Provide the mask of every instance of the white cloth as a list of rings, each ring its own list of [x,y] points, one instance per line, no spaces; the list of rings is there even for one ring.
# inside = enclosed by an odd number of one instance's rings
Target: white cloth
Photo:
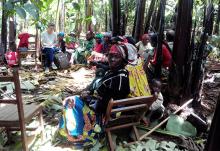
[[[57,43],[57,35],[54,31],[52,34],[48,34],[48,32],[46,31],[42,33],[41,38],[41,43],[43,48],[51,48],[55,47],[55,46]]]
[[[139,41],[139,42],[135,44],[138,49],[139,49],[138,53],[142,58],[144,55],[144,53],[148,53],[150,49],[151,50],[153,48],[149,42],[147,45],[144,45],[142,41]]]
[[[163,97],[161,93],[159,93],[156,101],[152,103],[152,104],[149,109],[152,111],[154,111],[161,107],[163,108]]]

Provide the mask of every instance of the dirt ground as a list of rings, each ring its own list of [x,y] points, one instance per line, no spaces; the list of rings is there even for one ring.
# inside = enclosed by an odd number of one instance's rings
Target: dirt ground
[[[22,90],[22,94],[23,100],[25,104],[36,103],[43,105],[44,107],[43,111],[45,124],[45,130],[46,140],[42,143],[38,136],[32,144],[31,150],[36,151],[44,151],[50,149],[55,151],[64,150],[77,150],[76,148],[57,145],[60,142],[53,144],[51,143],[54,138],[54,135],[58,127],[59,118],[61,114],[62,108],[62,101],[65,97],[73,95],[79,95],[82,90],[85,89],[88,84],[90,84],[94,77],[94,70],[87,67],[83,65],[73,65],[70,69],[66,70],[57,71],[53,71],[46,75],[42,70],[37,72],[33,68],[25,67],[20,71],[20,77],[21,81],[25,81],[32,84],[32,87],[24,84],[24,88]],[[220,71],[212,71],[211,68],[206,68],[205,79],[203,83],[202,96],[202,106],[198,110],[201,114],[208,118],[209,122],[211,122],[216,103],[217,98],[220,91]],[[155,133],[150,137],[160,142],[167,141],[177,142],[179,140],[177,138],[169,135],[168,136],[160,133]],[[17,139],[18,133],[13,134],[15,142],[5,146],[4,149],[0,149],[1,150],[20,150],[21,146],[21,142]],[[121,142],[117,143],[117,150],[135,150],[135,147],[141,149],[141,146],[145,146],[148,141],[144,141],[145,144],[143,145],[143,141],[135,146],[128,148],[123,148]],[[108,150],[106,143],[99,143],[94,147],[89,150]],[[28,132],[31,138],[33,134]],[[37,123],[32,123],[33,126]],[[117,138],[115,135],[115,142]],[[143,133],[147,131],[142,131]]]

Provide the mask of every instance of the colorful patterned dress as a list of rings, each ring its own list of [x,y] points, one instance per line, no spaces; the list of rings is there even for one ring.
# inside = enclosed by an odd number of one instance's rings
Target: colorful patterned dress
[[[73,96],[65,99],[63,103],[64,108],[62,117],[59,124],[59,133],[61,137],[64,142],[71,142],[83,146],[94,145],[97,141],[98,136],[102,131],[102,122],[101,115],[105,114],[109,100],[112,98],[116,100],[126,98],[130,92],[129,82],[128,75],[128,71],[124,69],[121,69],[117,71],[108,71],[100,81],[93,93],[91,101],[83,101],[77,96]],[[93,98],[100,98],[96,100]]]

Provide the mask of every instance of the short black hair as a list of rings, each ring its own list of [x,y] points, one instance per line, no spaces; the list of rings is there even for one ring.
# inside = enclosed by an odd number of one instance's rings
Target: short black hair
[[[157,79],[153,79],[152,82],[152,87],[155,86],[159,87],[161,90],[162,85],[161,80]]]
[[[166,33],[166,40],[169,42],[174,41],[175,35],[175,31],[173,30],[168,30]]]
[[[151,33],[153,34],[149,34],[151,42],[157,43],[158,41],[158,34],[156,33]]]

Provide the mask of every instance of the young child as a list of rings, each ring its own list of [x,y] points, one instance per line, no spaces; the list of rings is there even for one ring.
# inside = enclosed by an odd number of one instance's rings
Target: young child
[[[165,108],[163,105],[163,100],[164,102],[163,97],[161,91],[162,84],[161,83],[159,80],[153,79],[152,82],[151,86],[152,90],[152,94],[154,94],[157,98],[157,100],[150,106],[149,111],[145,118],[143,120],[146,125],[148,125],[152,122],[153,122],[158,119],[160,119],[163,115]]]
[[[66,48],[64,38],[64,32],[59,32],[58,35],[58,42],[57,46],[64,54],[66,52]]]

